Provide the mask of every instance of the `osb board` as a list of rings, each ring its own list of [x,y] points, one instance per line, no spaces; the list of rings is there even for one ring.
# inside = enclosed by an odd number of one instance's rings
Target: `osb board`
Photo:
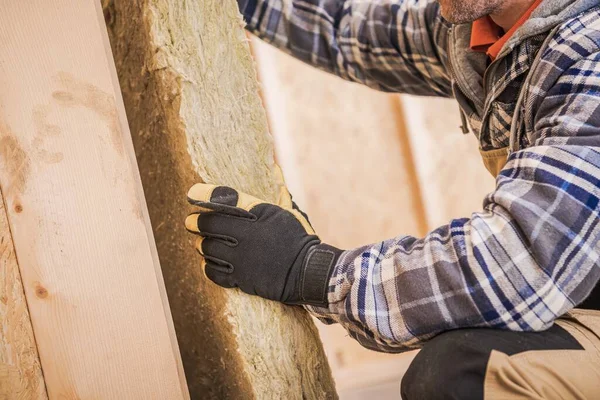
[[[183,220],[191,209],[186,202],[187,189],[198,181],[228,185],[273,202],[278,189],[273,170],[273,146],[260,100],[253,65],[235,1],[210,0],[190,2],[179,0],[138,0],[129,2],[105,1],[104,7],[140,169],[190,389],[193,398],[322,399],[337,397],[328,365],[313,321],[300,308],[284,306],[245,295],[233,290],[226,291],[207,281],[200,269],[200,258],[193,248],[193,239],[183,228]]]
[[[476,138],[472,134],[462,135],[459,109],[456,100],[430,98],[402,95],[400,99],[403,107],[417,173],[421,188],[427,222],[428,230],[435,229],[442,225],[447,224],[454,218],[470,217],[472,213],[481,210],[485,196],[494,190],[495,180],[484,167],[479,152]]]
[[[44,382],[24,292],[3,200],[0,191],[0,400],[20,399],[25,400],[43,400],[47,398]]]
[[[184,399],[188,396],[141,184],[100,7],[95,0],[33,0],[25,2],[1,0],[0,8],[0,180],[10,226],[49,397],[63,399],[89,398],[106,399]]]
[[[315,229],[324,241],[345,249],[357,247],[403,234],[423,235],[426,228],[420,193],[420,184],[417,180],[401,108],[397,96],[382,94],[356,84],[347,82],[306,65],[254,38],[252,43],[258,64],[263,93],[276,143],[277,157],[282,166],[294,197],[307,213]],[[342,327],[318,325],[328,355],[340,394],[355,388],[392,379],[400,380],[414,354],[389,355],[366,350],[350,337]]]

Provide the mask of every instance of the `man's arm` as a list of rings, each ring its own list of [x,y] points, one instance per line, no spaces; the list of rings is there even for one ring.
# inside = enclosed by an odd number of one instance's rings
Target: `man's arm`
[[[496,190],[485,199],[483,212],[473,214],[470,219],[455,220],[422,239],[404,236],[345,252],[321,243],[305,216],[294,208],[288,193],[284,189],[277,204],[269,204],[229,188],[202,184],[195,185],[188,194],[189,201],[199,208],[185,220],[187,229],[201,236],[197,244],[208,279],[226,288],[238,287],[245,292],[285,303],[303,305],[318,318],[327,323],[339,322],[364,346],[378,351],[399,352],[418,347],[426,340],[444,331],[470,327],[485,327],[518,331],[546,330],[559,317],[583,301],[600,279],[600,56],[595,52],[560,69],[568,56],[559,56],[560,60],[543,64],[539,77],[552,84],[539,86],[534,92],[537,98],[526,101],[536,110],[526,141],[531,147],[513,153],[497,180]]]
[[[340,323],[363,345],[376,350],[392,352],[418,347],[424,341],[444,331],[469,327],[487,327],[517,331],[536,331],[548,328],[554,320],[582,302],[600,280],[600,54],[594,53],[559,70],[560,63],[548,63],[542,77],[557,76],[550,89],[540,94],[531,132],[526,136],[532,147],[513,153],[497,180],[496,190],[485,199],[483,212],[473,214],[470,219],[455,220],[431,233],[424,239],[403,236],[343,253],[337,262],[329,283],[328,308],[307,307],[316,316]]]
[[[304,62],[348,80],[361,83],[378,90],[414,94],[450,97],[452,94],[449,75],[446,68],[446,54],[448,26],[440,16],[438,2],[431,0],[370,0],[238,0],[239,7],[247,23],[247,29],[261,38]]]

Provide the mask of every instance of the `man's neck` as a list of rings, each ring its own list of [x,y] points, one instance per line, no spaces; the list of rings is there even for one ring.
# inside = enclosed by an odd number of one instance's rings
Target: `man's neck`
[[[507,0],[500,11],[490,14],[491,19],[506,32],[512,28],[520,18],[531,6],[536,0]]]

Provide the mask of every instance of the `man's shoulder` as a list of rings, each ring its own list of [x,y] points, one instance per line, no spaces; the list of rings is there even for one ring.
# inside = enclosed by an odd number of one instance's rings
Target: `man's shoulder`
[[[545,61],[554,63],[558,68],[566,70],[579,61],[583,60],[596,53],[600,53],[600,5],[568,20],[564,22],[555,30],[553,35],[549,42],[548,46],[544,51],[542,58]]]
[[[528,87],[534,90],[532,96],[541,102],[550,90],[556,90],[556,84],[560,82],[560,93],[565,94],[579,92],[585,83],[597,76],[600,72],[595,70],[600,54],[600,6],[582,13],[563,22],[555,28],[547,39],[547,43],[535,57],[539,57],[540,61],[537,65],[533,62],[532,66],[534,69]]]

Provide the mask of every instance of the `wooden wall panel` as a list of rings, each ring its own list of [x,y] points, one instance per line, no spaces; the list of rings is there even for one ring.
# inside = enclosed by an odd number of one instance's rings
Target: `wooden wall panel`
[[[206,280],[200,267],[200,259],[193,246],[194,237],[181,228],[186,215],[192,208],[186,202],[186,191],[197,181],[228,185],[273,202],[280,185],[274,173],[273,146],[259,94],[254,68],[235,1],[136,0],[132,1],[105,1],[104,6],[147,199],[192,397],[207,399],[329,399],[337,397],[331,375],[314,323],[300,307],[288,307],[230,290],[224,290]]]
[[[33,400],[42,400],[47,399],[46,391],[26,301],[21,278],[1,192],[0,193],[0,400],[22,399]]]
[[[34,0],[23,2],[0,0],[0,180],[31,318],[49,397],[64,399],[90,398],[107,399],[184,399],[188,396],[156,251],[100,5],[96,0]]]

